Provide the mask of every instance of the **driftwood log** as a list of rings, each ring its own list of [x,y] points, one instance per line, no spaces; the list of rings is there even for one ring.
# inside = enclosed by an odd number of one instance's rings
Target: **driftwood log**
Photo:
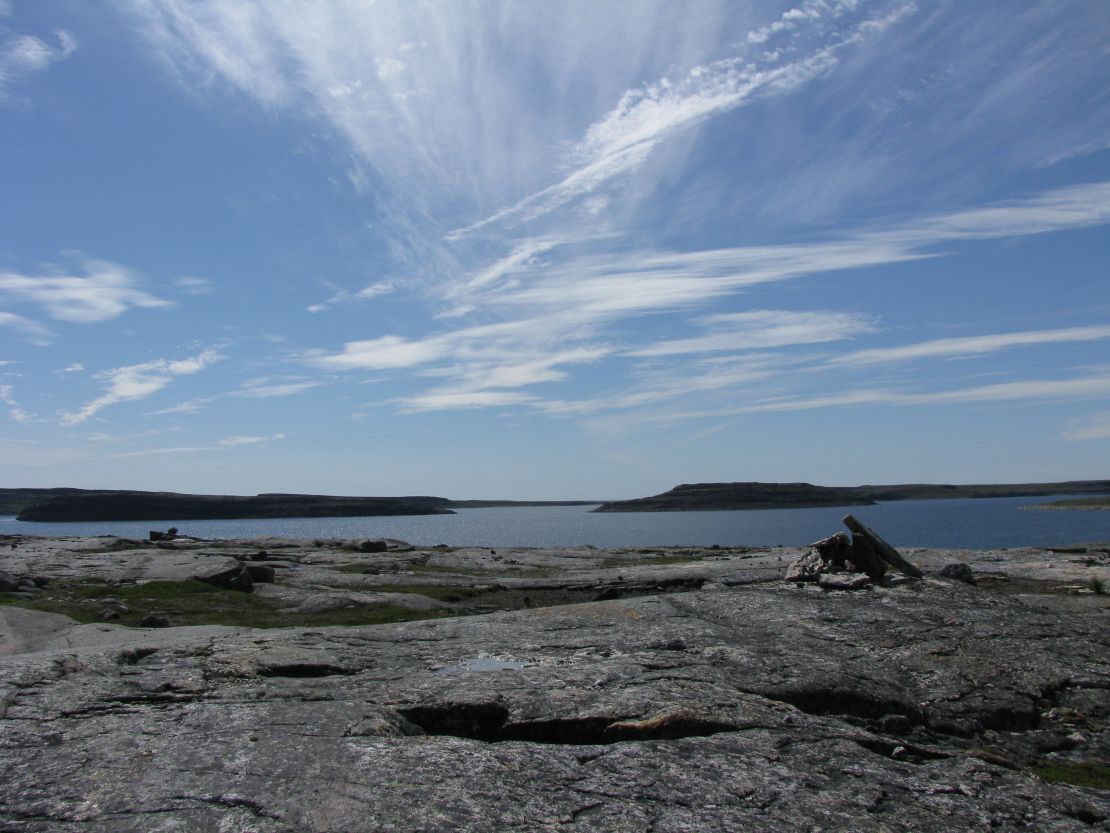
[[[856,544],[861,538],[867,542],[878,556],[885,561],[892,567],[906,575],[916,578],[922,578],[923,574],[918,568],[904,558],[890,545],[852,515],[843,516],[842,522],[853,532],[853,560],[856,560]],[[857,562],[857,566],[865,566]]]
[[[887,569],[888,563],[879,553],[868,537],[857,533],[852,541],[850,559],[857,571],[865,573],[872,580],[877,582],[881,580]]]

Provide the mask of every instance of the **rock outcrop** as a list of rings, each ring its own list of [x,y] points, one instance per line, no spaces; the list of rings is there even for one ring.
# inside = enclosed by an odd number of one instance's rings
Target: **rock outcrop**
[[[781,582],[791,551],[701,553],[685,562],[665,563],[659,551],[400,551],[365,554],[350,548],[243,541],[240,548],[290,556],[275,589],[297,572],[318,582],[328,566],[454,563],[476,583],[512,581],[510,575],[475,575],[497,564],[505,574],[565,562],[568,583],[593,574],[613,583],[697,576],[702,589],[466,617],[349,628],[124,628],[108,624],[61,626],[55,616],[0,665],[0,828],[7,831],[482,831],[497,830],[676,831],[1086,831],[1110,829],[1110,792],[1055,781],[1105,778],[1110,748],[1110,630],[1101,596],[1018,595],[933,577],[943,564],[970,560],[980,578],[1015,564],[1035,578],[1038,563],[1075,575],[1107,567],[1098,553],[906,553],[926,578],[865,593],[837,593]],[[16,576],[32,568],[63,582],[57,561],[21,548],[23,561],[0,565]],[[380,574],[341,573],[354,582],[380,581]]]

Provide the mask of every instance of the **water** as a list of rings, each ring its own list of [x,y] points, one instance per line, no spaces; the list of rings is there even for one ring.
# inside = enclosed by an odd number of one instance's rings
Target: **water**
[[[46,535],[112,535],[145,539],[149,530],[177,526],[182,533],[204,538],[242,538],[265,537],[361,539],[379,537],[397,538],[417,545],[569,547],[587,545],[600,547],[720,544],[724,546],[803,545],[843,529],[840,518],[849,511],[892,543],[903,546],[980,549],[1071,544],[1081,541],[1110,541],[1110,511],[1032,511],[1020,507],[1061,499],[1066,496],[1051,497],[902,501],[870,506],[764,510],[643,513],[590,513],[591,506],[464,509],[453,515],[349,518],[297,518],[289,519],[67,523],[28,523],[0,517],[0,534]]]

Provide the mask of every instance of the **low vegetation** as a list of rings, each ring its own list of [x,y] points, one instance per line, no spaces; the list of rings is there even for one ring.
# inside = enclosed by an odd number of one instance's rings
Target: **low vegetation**
[[[255,595],[216,587],[194,580],[180,581],[157,581],[140,584],[121,585],[87,582],[58,583],[38,598],[30,600],[4,599],[0,604],[10,604],[67,615],[81,623],[106,622],[135,627],[148,615],[164,616],[170,625],[225,625],[261,628],[311,626],[354,626],[447,616],[449,611],[419,611],[393,604],[375,604],[313,612],[299,612],[280,608],[270,601]],[[423,588],[440,594],[426,593],[438,598],[445,598],[447,591],[464,592],[470,588],[440,588]],[[412,585],[393,585],[382,592],[421,592]]]
[[[1075,786],[1106,790],[1110,790],[1110,766],[1091,762],[1078,763],[1069,761],[1061,761],[1047,760],[1032,768],[1034,773],[1038,775],[1041,779],[1051,783],[1063,783]]]
[[[604,568],[623,567],[661,566],[690,563],[694,563],[702,559],[686,556],[659,556],[646,558],[634,557],[623,558],[611,557],[602,559],[599,566]]]
[[[1095,496],[1097,497],[1083,498],[1065,499],[1042,504],[1040,508],[1059,509],[1110,509],[1110,496]]]

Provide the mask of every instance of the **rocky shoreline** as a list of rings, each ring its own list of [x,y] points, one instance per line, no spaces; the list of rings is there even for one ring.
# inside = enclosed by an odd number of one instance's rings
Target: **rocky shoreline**
[[[398,541],[223,541],[12,537],[0,539],[0,806],[4,831],[387,831],[391,830],[788,831],[1110,830],[1110,595],[1110,547],[1092,544],[1058,550],[900,550],[923,578],[882,575],[855,591],[819,581],[785,581],[786,571],[807,551],[785,548],[478,549],[415,548]]]
[[[1110,510],[1110,497],[1102,496],[1101,497],[1085,498],[1069,500],[1056,501],[1048,503],[1035,505],[1023,508],[1042,510],[1069,511],[1105,511]]]

